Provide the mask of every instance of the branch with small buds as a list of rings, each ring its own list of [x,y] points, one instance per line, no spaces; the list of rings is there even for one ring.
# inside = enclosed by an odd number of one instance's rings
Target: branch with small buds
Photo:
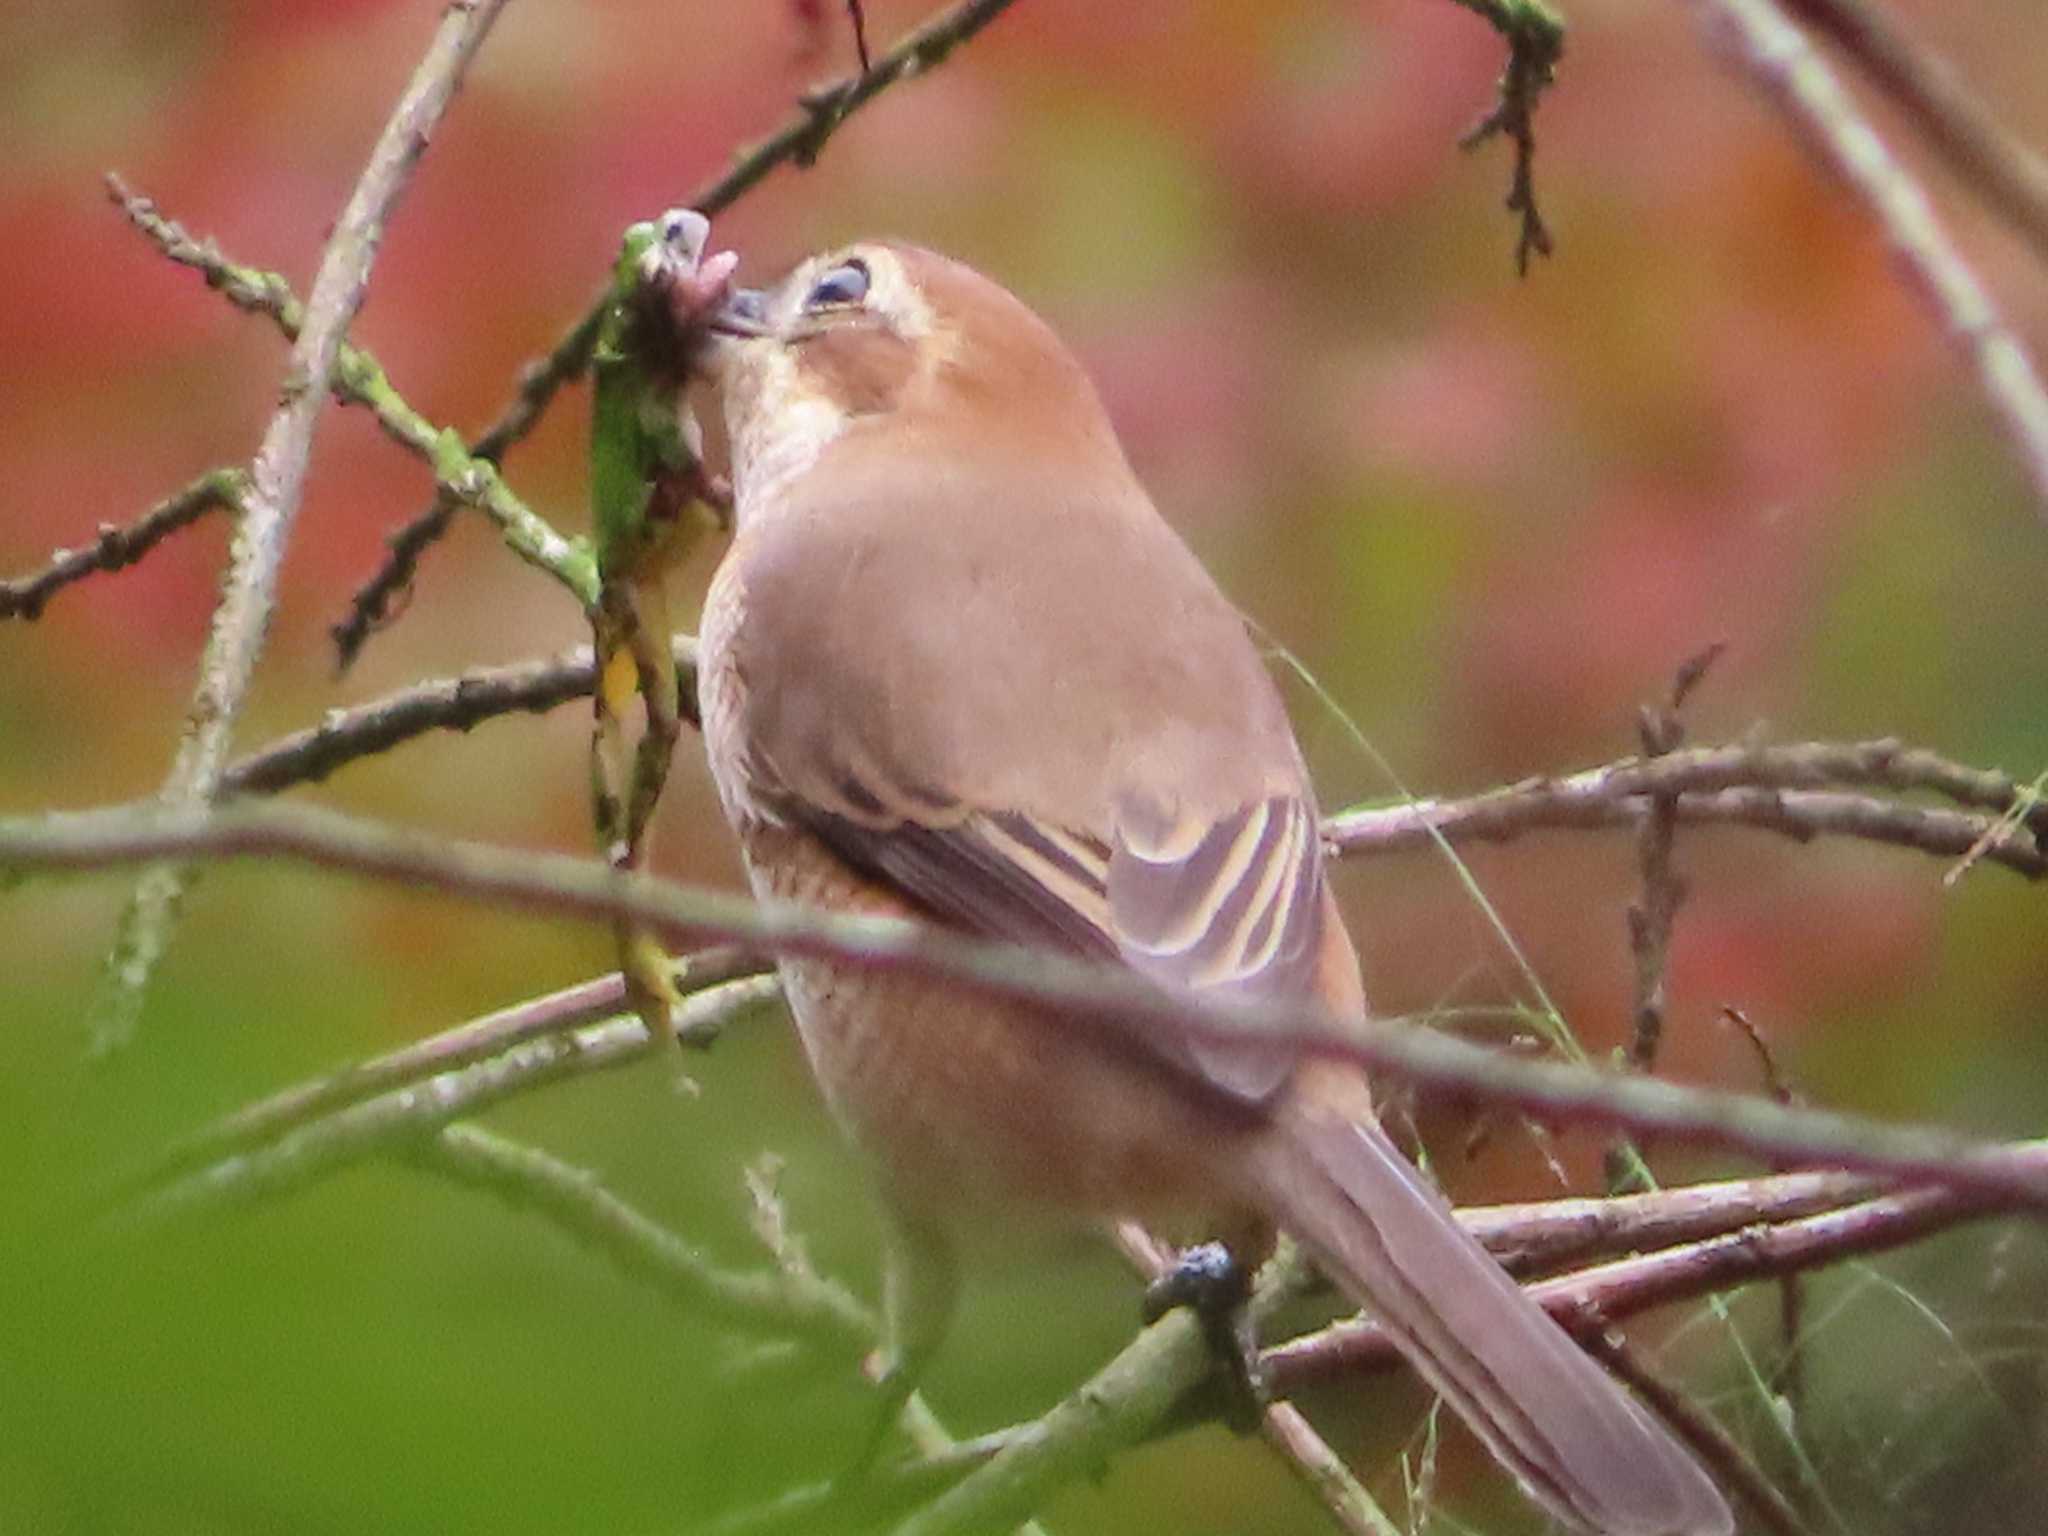
[[[1509,45],[1509,57],[1498,87],[1498,103],[1460,140],[1460,148],[1471,150],[1497,136],[1507,138],[1514,147],[1514,165],[1505,207],[1519,218],[1519,230],[1515,254],[1517,274],[1526,277],[1533,258],[1553,254],[1554,239],[1537,206],[1534,181],[1534,115],[1540,95],[1551,85],[1564,48],[1564,21],[1539,0],[1454,0],[1487,20]]]
[[[963,0],[915,29],[858,73],[806,94],[793,115],[770,136],[738,152],[729,170],[681,201],[709,218],[717,216],[785,162],[809,169],[840,124],[893,85],[928,72],[1005,11],[1015,0]],[[523,369],[513,397],[497,419],[468,445],[472,457],[495,463],[534,429],[560,389],[587,369],[603,320],[606,295],[600,295],[545,355]],[[332,628],[339,666],[346,671],[371,635],[390,621],[394,599],[414,582],[419,560],[446,530],[458,502],[445,495],[385,538],[389,556],[352,598],[347,612]]]
[[[1653,759],[1633,757],[1570,775],[1529,779],[1467,797],[1418,799],[1400,805],[1354,807],[1334,813],[1323,826],[1326,844],[1340,857],[1434,848],[1438,836],[1453,843],[1510,840],[1538,830],[1634,827],[1656,794],[1673,795],[1682,822],[1750,826],[1802,841],[1823,835],[1860,837],[1953,859],[1967,855],[2036,879],[2048,871],[2048,804],[2002,771],[1976,769],[1888,738],[1865,742],[1749,743],[1678,750]],[[590,694],[594,669],[588,647],[552,658],[428,681],[348,710],[334,711],[319,725],[280,739],[229,766],[225,781],[239,792],[275,792],[323,778],[340,768],[439,729],[465,731],[502,714],[544,711]],[[1971,810],[1955,811],[1833,791],[1840,784],[1937,794]],[[678,635],[673,646],[678,669],[687,680],[694,670],[695,640]],[[686,707],[695,689],[682,688]]]
[[[215,607],[183,731],[158,795],[166,806],[183,809],[203,807],[215,800],[232,733],[249,691],[275,606],[280,572],[296,519],[316,427],[347,330],[362,302],[384,227],[468,67],[503,9],[504,0],[472,0],[449,7],[383,128],[324,248],[293,347],[280,398],[251,463],[220,597]],[[155,965],[164,951],[186,883],[183,871],[171,864],[144,870],[124,911],[107,961],[105,982],[94,1009],[90,1048],[99,1059],[123,1047],[132,1036]]]
[[[597,581],[594,557],[580,542],[563,537],[511,490],[490,460],[468,452],[457,434],[428,420],[392,385],[380,362],[367,350],[343,340],[337,346],[327,385],[338,402],[368,408],[387,436],[425,462],[445,496],[484,512],[498,527],[508,547],[568,589],[585,607],[595,600]],[[194,269],[234,307],[269,318],[289,341],[299,338],[307,311],[280,274],[236,263],[209,241],[196,240],[176,221],[164,216],[153,202],[110,175],[108,192],[130,222],[172,262]]]
[[[42,569],[13,580],[0,581],[0,619],[16,617],[34,621],[55,592],[97,573],[117,571],[140,560],[162,540],[218,510],[240,511],[250,490],[247,472],[237,466],[209,471],[129,525],[101,524],[92,543],[79,549],[58,549]]]
[[[1631,1037],[1622,1057],[1630,1071],[1653,1072],[1665,1024],[1667,958],[1676,917],[1687,895],[1687,886],[1675,863],[1678,794],[1668,790],[1652,794],[1637,830],[1637,861],[1641,896],[1626,909],[1627,932],[1635,979]],[[1665,702],[1639,710],[1638,735],[1644,758],[1653,762],[1680,748],[1686,740],[1682,709],[1726,646],[1717,642],[1680,664]],[[1605,1159],[1608,1192],[1617,1194],[1648,1175],[1637,1150],[1624,1139],[1609,1147]]]
[[[1898,1126],[1550,1063],[1511,1060],[1431,1030],[1338,1019],[1303,1005],[1216,997],[1160,987],[1124,969],[883,918],[830,915],[681,886],[560,855],[449,840],[327,813],[271,805],[185,815],[121,809],[0,821],[0,865],[21,871],[102,869],[141,862],[260,857],[349,872],[501,907],[588,922],[632,922],[671,945],[735,942],[766,952],[901,969],[1072,1012],[1091,1028],[1168,1030],[1191,1040],[1241,1042],[1245,1037],[1350,1062],[1463,1098],[1499,1102],[1546,1118],[1735,1149],[1756,1158],[1862,1169],[1907,1182],[1940,1184],[1996,1197],[2016,1208],[2048,1210],[2048,1171],[2013,1168],[1992,1145],[1933,1128]]]
[[[1631,758],[1571,775],[1526,780],[1471,797],[1418,799],[1401,805],[1350,808],[1331,815],[1324,828],[1326,843],[1340,856],[1427,847],[1436,841],[1507,841],[1538,830],[1635,826],[1649,810],[1651,796],[1674,793],[1676,818],[1683,823],[1747,825],[1804,841],[1823,835],[1857,837],[1954,859],[1969,854],[2037,880],[2048,870],[2038,807],[2023,804],[2024,788],[2000,773],[1970,769],[1888,739],[1866,743],[1808,743],[1761,747],[1741,745],[1675,751],[1655,759]],[[1868,783],[1899,791],[1928,790],[1970,805],[1997,805],[1996,815],[1917,805],[1809,785]]]

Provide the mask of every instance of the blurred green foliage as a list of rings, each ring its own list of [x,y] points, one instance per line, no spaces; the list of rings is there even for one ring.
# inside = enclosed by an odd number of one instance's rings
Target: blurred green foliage
[[[1446,4],[1023,1],[984,38],[848,125],[809,175],[783,172],[720,223],[756,277],[827,240],[882,231],[946,246],[1047,312],[1094,369],[1140,471],[1232,592],[1313,670],[1415,789],[1466,789],[1630,751],[1633,709],[1708,640],[1731,646],[1692,712],[1695,739],[1892,733],[2029,778],[2048,764],[2048,535],[1969,386],[1866,224],[1669,7],[1583,3],[1540,130],[1540,188],[1560,253],[1516,283],[1504,151],[1452,148],[1489,101],[1501,49],[1474,17]],[[227,870],[202,879],[133,1050],[97,1075],[82,1066],[82,1008],[122,882],[35,881],[0,900],[0,1531],[666,1531],[830,1469],[861,1405],[843,1367],[749,1375],[743,1350],[527,1217],[394,1164],[361,1168],[295,1198],[132,1245],[83,1239],[77,1217],[169,1138],[283,1083],[604,968],[605,939],[295,873]],[[238,258],[306,278],[339,202],[432,24],[425,4],[82,2],[0,14],[1,569],[19,571],[252,447],[280,377],[277,339],[153,257],[103,204],[96,177],[111,165]],[[597,287],[623,225],[675,203],[852,54],[835,6],[617,0],[599,7],[511,6],[398,215],[357,334],[427,414],[474,428]],[[2023,1134],[2048,1114],[2042,895],[1990,870],[1947,892],[1922,856],[1725,834],[1680,840],[1693,891],[1673,951],[1669,1069],[1684,1079],[1753,1085],[1748,1049],[1714,1022],[1734,1002],[1767,1029],[1794,1080],[1819,1102]],[[2035,1531],[2048,1515],[2040,1233],[1987,1227],[1813,1287],[1804,1440],[1828,1491],[1818,1529]],[[579,1162],[719,1257],[756,1262],[738,1170],[764,1149],[785,1155],[790,1212],[825,1268],[869,1289],[873,1234],[865,1200],[781,1030],[767,1022],[691,1064],[701,1097],[654,1064],[521,1102],[491,1122]],[[429,481],[354,414],[327,417],[246,742],[410,680],[573,643],[575,609],[468,525],[428,562],[414,606],[345,681],[330,675],[324,630]],[[0,809],[13,812],[145,794],[167,765],[223,553],[212,526],[0,633]],[[1078,1250],[975,1279],[931,1396],[963,1431],[1038,1412],[1128,1336],[1134,1288],[1106,1256]],[[532,845],[582,849],[584,716],[570,710],[410,747],[316,792],[359,811]],[[1552,838],[1474,855],[1474,867],[1536,971],[1591,1047],[1618,1040],[1628,1011],[1626,842]],[[1416,855],[1342,873],[1376,1000],[1389,1013],[1527,997],[1529,988],[1440,860]],[[1057,1533],[1315,1531],[1315,1506],[1256,1448],[1207,1430],[1131,1457],[1048,1512]],[[2022,138],[2048,140],[2038,0],[1892,6],[1948,53]],[[1642,1335],[1785,1475],[1782,1441],[1696,1308]],[[1399,1384],[1318,1404],[1341,1448],[1398,1504],[1397,1451],[1420,1445],[1421,1395]],[[656,844],[670,873],[729,882],[735,866],[703,776],[684,754]],[[2048,283],[2024,250],[1951,198],[1958,228],[2023,334],[2048,346]],[[565,523],[583,499],[580,396],[510,461],[514,483]],[[1445,1123],[1440,1158],[1465,1194],[1538,1194],[1550,1187],[1526,1137],[1501,1130],[1469,1166]],[[1331,804],[1390,786],[1301,689],[1301,730]],[[1468,1528],[1529,1529],[1529,1516],[1453,1440],[1443,1490]],[[1736,1313],[1768,1361],[1775,1307],[1758,1295]],[[878,42],[921,14],[907,0],[869,0]],[[1568,1163],[1589,1181],[1598,1148],[1570,1141]]]

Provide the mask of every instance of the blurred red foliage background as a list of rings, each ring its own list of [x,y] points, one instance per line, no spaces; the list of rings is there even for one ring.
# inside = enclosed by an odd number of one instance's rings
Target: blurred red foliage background
[[[1633,712],[1709,641],[1729,648],[1688,714],[1694,739],[1899,736],[2028,779],[2048,764],[2048,530],[1963,370],[1888,261],[1880,235],[1674,5],[1577,4],[1560,82],[1540,108],[1538,186],[1559,252],[1516,279],[1506,147],[1454,148],[1491,99],[1502,45],[1451,3],[1023,0],[982,38],[843,126],[814,170],[781,169],[718,224],[756,278],[831,240],[884,232],[942,247],[991,272],[1050,317],[1097,374],[1138,470],[1231,592],[1308,667],[1410,790],[1453,792],[1633,751]],[[262,1518],[546,1529],[595,1508],[635,1522],[737,1493],[691,1449],[654,1475],[652,1393],[677,1440],[704,1430],[700,1364],[621,1362],[665,1319],[626,1286],[602,1290],[610,1321],[562,1315],[604,1282],[497,1213],[422,1198],[391,1174],[228,1239],[265,1282],[191,1326],[253,1375],[195,1381],[208,1351],[71,1350],[137,1298],[79,1304],[28,1374],[50,1410],[0,1452],[0,1517],[24,1529],[150,1529],[154,1494],[184,1488],[222,1531]],[[281,380],[283,346],[125,228],[98,184],[111,167],[237,259],[308,281],[327,229],[434,22],[425,4],[85,1],[0,15],[1,572],[16,573],[253,448]],[[430,418],[473,430],[595,292],[623,225],[685,198],[855,53],[837,4],[610,2],[510,6],[400,207],[354,335]],[[123,882],[36,884],[5,903],[6,1087],[21,1156],[140,1147],[289,1078],[604,967],[604,941],[332,881],[237,872],[203,880],[130,1058],[96,1078],[80,1067],[80,1018]],[[2040,893],[1987,869],[1948,891],[1922,855],[1726,832],[1680,837],[1692,894],[1674,941],[1668,1069],[1684,1079],[1754,1086],[1749,1048],[1715,1020],[1726,1003],[1758,1020],[1807,1094],[1825,1103],[2016,1133],[2046,1110]],[[581,637],[575,609],[469,519],[429,558],[406,617],[337,680],[325,631],[431,481],[355,411],[325,417],[267,657],[240,739],[249,745],[415,678],[562,648]],[[0,631],[0,812],[80,806],[149,793],[167,766],[223,561],[224,529],[210,525]],[[771,1036],[707,1063],[702,1103],[602,1085],[520,1109],[513,1123],[604,1168],[650,1206],[745,1253],[731,1170],[764,1143],[792,1152],[792,1202],[825,1253],[863,1281],[865,1223],[790,1052]],[[406,748],[314,793],[380,816],[538,846],[587,846],[578,710]],[[1575,833],[1472,854],[1472,867],[1534,974],[1591,1048],[1617,1043],[1628,1013],[1629,840]],[[1530,999],[1532,984],[1440,857],[1407,854],[1343,872],[1375,999],[1390,1013]],[[1111,1272],[982,1295],[935,1388],[971,1424],[1040,1407],[1123,1334],[1129,1299]],[[1249,1451],[1206,1444],[1211,1462],[1146,1458],[1056,1528],[1313,1529]],[[2037,0],[1887,7],[1954,62],[2015,134],[2048,143],[2048,57]],[[2048,347],[2048,283],[2037,260],[1897,135],[2022,336]],[[582,393],[509,459],[512,482],[558,523],[582,526]],[[735,863],[687,743],[658,845],[669,873],[725,883]],[[1865,1298],[1837,1320],[1828,1398],[1846,1444],[1891,1389],[1875,1364],[1840,1365],[1902,1316]],[[1334,713],[1299,688],[1297,717],[1330,806],[1395,790]],[[508,1445],[544,1459],[556,1414],[620,1434],[565,1479],[499,1465]],[[1535,1195],[1551,1187],[1524,1137],[1500,1133],[1461,1190]],[[877,48],[925,13],[905,0],[869,0]],[[303,1397],[332,1411],[303,1443],[280,1431]],[[221,1445],[246,1443],[270,1461],[251,1493]],[[1864,1448],[1829,1470],[1847,1486],[1889,1475]],[[1033,1320],[1050,1307],[1075,1331],[1042,1358]],[[1964,1360],[1926,1331],[1922,1383]],[[203,1290],[202,1254],[164,1261]],[[378,1467],[371,1492],[336,1469]]]

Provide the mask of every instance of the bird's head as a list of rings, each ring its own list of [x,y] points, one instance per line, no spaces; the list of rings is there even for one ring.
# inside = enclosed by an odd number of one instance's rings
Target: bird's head
[[[738,290],[711,324],[714,341],[704,361],[722,396],[741,505],[808,468],[830,444],[868,438],[895,452],[938,461],[971,445],[982,454],[1041,454],[1062,443],[1071,451],[1120,455],[1095,389],[1080,366],[1047,325],[1004,288],[959,262],[917,247],[885,242],[860,242],[808,258],[770,288]]]

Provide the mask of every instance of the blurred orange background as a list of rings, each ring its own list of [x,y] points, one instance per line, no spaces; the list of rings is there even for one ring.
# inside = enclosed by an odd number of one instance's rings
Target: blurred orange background
[[[1454,147],[1490,103],[1503,45],[1447,0],[1252,4],[1022,0],[981,38],[843,125],[814,170],[781,169],[716,225],[756,280],[819,245],[877,232],[934,244],[987,270],[1048,316],[1094,370],[1141,476],[1224,584],[1335,700],[1289,685],[1326,802],[1472,789],[1632,752],[1634,711],[1708,642],[1729,646],[1688,713],[1693,740],[1900,737],[2029,780],[2048,764],[2048,529],[1968,376],[1889,262],[1879,233],[1675,6],[1578,2],[1559,82],[1540,107],[1538,190],[1559,251],[1516,279],[1506,146]],[[399,1169],[376,1167],[149,1253],[16,1269],[0,1370],[0,1526],[23,1530],[671,1528],[815,1472],[859,1406],[843,1382],[756,1383],[717,1339],[531,1223]],[[439,14],[421,3],[79,3],[0,15],[1,573],[18,573],[255,447],[283,374],[280,338],[159,258],[106,203],[98,178],[115,168],[194,232],[306,289],[324,237]],[[596,291],[625,224],[684,199],[854,55],[836,4],[511,5],[392,222],[355,338],[429,418],[474,431]],[[133,1048],[103,1071],[83,1067],[83,1014],[127,881],[31,882],[0,907],[0,1136],[27,1216],[235,1103],[312,1072],[607,967],[606,939],[298,872],[233,870],[198,884]],[[1759,1023],[1802,1092],[1827,1105],[2023,1135],[2048,1111],[2042,894],[1991,868],[1946,889],[1926,855],[1733,831],[1680,836],[1690,895],[1673,944],[1667,1070],[1683,1080],[1755,1087],[1750,1048],[1716,1019],[1731,1004]],[[1804,1443],[1844,1530],[2036,1529],[2041,1425],[2012,1372],[2046,1396],[2039,1293],[2041,1242],[2028,1230],[1979,1233],[1817,1284]],[[326,631],[432,481],[355,410],[324,416],[269,647],[238,740],[246,747],[417,678],[558,650],[583,638],[577,610],[465,513],[398,624],[337,680]],[[1390,1014],[1533,1001],[1536,979],[1592,1050],[1620,1042],[1630,1007],[1631,839],[1556,833],[1468,856],[1527,969],[1438,854],[1357,861],[1339,876],[1378,1007]],[[0,630],[0,813],[79,807],[148,794],[168,767],[226,550],[216,521]],[[576,1159],[728,1260],[751,1261],[736,1170],[767,1146],[788,1154],[791,1212],[829,1267],[870,1289],[872,1223],[781,1029],[766,1026],[693,1065],[701,1098],[654,1065],[527,1101],[493,1119]],[[301,795],[370,815],[523,845],[585,850],[584,713],[573,708],[413,744]],[[932,1386],[937,1406],[970,1431],[1040,1410],[1129,1334],[1136,1302],[1111,1260],[1076,1257],[978,1282]],[[1316,1509],[1258,1450],[1210,1430],[1134,1456],[1050,1512],[1054,1531],[1318,1529]],[[1952,61],[2021,139],[2048,144],[2048,38],[2038,0],[1886,7]],[[2048,347],[2048,286],[2040,262],[1896,133],[2020,335]],[[1788,1478],[1788,1460],[1716,1325],[1681,1314],[1663,1356]],[[582,527],[585,392],[576,389],[507,463],[513,485],[563,527]],[[657,843],[665,872],[729,885],[737,863],[687,740]],[[1536,1196],[1555,1188],[1526,1135],[1502,1128],[1469,1164],[1446,1121],[1439,1154],[1462,1195]],[[1391,1498],[1422,1398],[1382,1391],[1332,1432]],[[1461,1447],[1446,1471],[1450,1507],[1503,1532],[1528,1521]],[[869,0],[878,50],[926,10]],[[1736,1312],[1767,1357],[1775,1304],[1763,1296]],[[1596,1188],[1598,1146],[1567,1140],[1580,1189]]]

